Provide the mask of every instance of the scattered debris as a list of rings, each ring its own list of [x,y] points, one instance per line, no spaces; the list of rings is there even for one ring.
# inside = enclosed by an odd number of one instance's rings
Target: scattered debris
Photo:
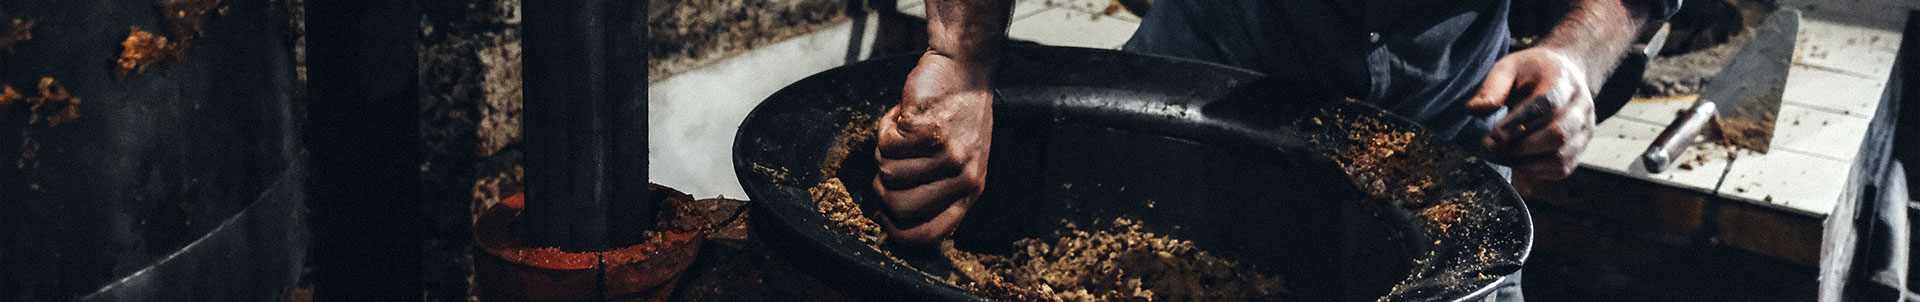
[[[79,115],[80,98],[73,96],[52,77],[44,77],[38,82],[35,96],[24,96],[10,86],[0,85],[0,110],[7,110],[13,108],[12,104],[18,101],[28,110],[29,115],[27,125],[49,128],[77,119]],[[37,168],[38,164],[37,158],[41,144],[28,135],[20,141],[20,156],[15,163],[16,168],[23,169]],[[38,186],[30,183],[29,186]]]
[[[652,1],[647,9],[647,37],[651,42],[647,54],[648,81],[654,82],[720,62],[728,57],[831,27],[852,18],[846,14],[847,1],[691,0]]]
[[[32,39],[31,31],[35,24],[35,21],[16,17],[11,17],[4,12],[0,12],[0,22],[5,22],[4,27],[4,31],[0,31],[0,50],[10,54],[14,53],[14,45],[22,41],[26,41]]]
[[[129,35],[121,44],[124,48],[117,62],[117,75],[123,77],[130,73],[143,71],[152,64],[163,61],[175,62],[184,60],[184,44],[171,43],[166,36],[156,35],[136,26],[131,28]]]
[[[1709,1],[1691,1],[1674,16],[1670,34],[1660,54],[1651,60],[1642,78],[1638,94],[1642,96],[1666,96],[1699,93],[1727,65],[1727,61],[1756,35],[1756,29],[1777,7],[1770,1],[1734,0],[1713,0]]]
[[[10,86],[0,86],[0,110],[4,110],[13,103],[11,102],[21,99],[22,97],[15,89]]]
[[[1052,242],[1034,237],[1015,241],[1012,256],[981,254],[957,250],[950,239],[942,244],[943,253],[951,260],[959,273],[948,278],[947,282],[996,298],[1017,301],[1163,301],[1280,300],[1287,294],[1283,277],[1263,274],[1233,261],[1217,257],[1197,248],[1192,241],[1176,239],[1146,231],[1141,224],[1125,218],[1112,220],[1109,230],[1086,231],[1063,219]]]
[[[1470,191],[1439,190],[1441,178],[1457,171],[1444,166],[1439,158],[1423,155],[1438,153],[1415,133],[1406,131],[1394,131],[1385,122],[1369,117],[1357,117],[1337,116],[1331,124],[1340,130],[1315,139],[1324,142],[1336,142],[1329,151],[1333,158],[1345,171],[1354,185],[1374,200],[1390,202],[1427,220],[1428,230],[1434,234],[1444,234],[1449,227],[1459,222],[1464,211],[1460,205],[1478,199],[1477,192]]]
[[[227,8],[221,5],[224,0],[161,0],[164,16],[170,26],[171,33],[183,43],[190,41],[204,34],[203,28],[210,14],[226,15]]]
[[[216,13],[222,15],[226,14],[227,8],[220,5],[224,0],[162,0],[163,17],[168,23],[172,36],[156,34],[134,26],[128,36],[121,44],[124,49],[117,61],[117,76],[124,77],[131,73],[142,72],[151,65],[157,62],[167,62],[170,67],[176,67],[186,60],[186,53],[192,41],[204,34],[204,26],[209,15]]]
[[[38,95],[27,99],[30,105],[33,116],[29,121],[33,123],[45,122],[49,128],[79,118],[78,107],[81,102],[80,98],[71,96],[65,88],[57,83],[52,77],[43,77],[38,85]]]

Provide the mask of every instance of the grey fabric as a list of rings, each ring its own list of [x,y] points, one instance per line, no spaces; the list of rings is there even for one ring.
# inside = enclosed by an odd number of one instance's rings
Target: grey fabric
[[[1183,57],[1256,70],[1287,82],[1323,89],[1338,95],[1369,101],[1395,113],[1419,121],[1445,136],[1474,138],[1484,134],[1486,123],[1468,113],[1463,105],[1474,94],[1493,64],[1506,52],[1510,38],[1507,25],[1510,3],[1506,0],[1421,0],[1383,1],[1285,0],[1158,0],[1124,48],[1132,52]],[[1680,0],[1647,0],[1654,16],[1663,19],[1679,9]]]

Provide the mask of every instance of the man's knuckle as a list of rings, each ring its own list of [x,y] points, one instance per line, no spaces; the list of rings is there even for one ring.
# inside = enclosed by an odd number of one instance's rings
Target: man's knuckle
[[[1562,163],[1562,165],[1571,166],[1577,166],[1578,162],[1578,158],[1581,151],[1577,148],[1562,148],[1557,152],[1555,152],[1555,158],[1557,162]]]

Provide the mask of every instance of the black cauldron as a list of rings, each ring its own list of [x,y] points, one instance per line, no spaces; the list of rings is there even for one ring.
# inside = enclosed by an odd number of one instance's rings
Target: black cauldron
[[[1522,200],[1500,176],[1469,154],[1427,135],[1418,136],[1433,154],[1421,154],[1453,167],[1441,187],[1479,192],[1458,223],[1442,233],[1431,232],[1421,214],[1396,206],[1367,206],[1366,199],[1327,152],[1334,142],[1315,138],[1343,131],[1323,125],[1337,119],[1372,118],[1394,130],[1428,133],[1417,124],[1363,103],[1331,97],[1250,71],[1196,61],[1102,50],[1054,47],[1011,47],[1005,51],[996,86],[995,128],[987,190],[953,237],[962,250],[1009,252],[1012,240],[1050,235],[1062,219],[1086,226],[1124,216],[1141,222],[1150,231],[1192,241],[1205,250],[1284,277],[1294,298],[1303,301],[1466,301],[1485,296],[1508,275],[1519,269],[1531,245],[1531,222]],[[821,166],[848,124],[880,115],[899,101],[903,80],[918,58],[909,56],[872,60],[822,72],[786,87],[758,106],[741,125],[734,147],[735,170],[750,199],[754,230],[782,260],[856,298],[892,301],[968,301],[987,300],[924,272],[939,269],[898,262],[835,228],[815,210],[807,189],[822,181]],[[872,174],[870,146],[857,147],[838,174],[869,211],[878,201],[867,188]]]

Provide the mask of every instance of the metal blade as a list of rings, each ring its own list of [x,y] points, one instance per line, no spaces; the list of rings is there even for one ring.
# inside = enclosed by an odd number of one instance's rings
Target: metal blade
[[[1740,49],[1721,72],[1707,86],[1699,102],[1714,102],[1717,108],[1715,119],[1716,138],[1719,143],[1748,149],[1763,153],[1768,151],[1785,84],[1792,61],[1801,13],[1792,9],[1781,9],[1770,15],[1758,29],[1753,39]]]

